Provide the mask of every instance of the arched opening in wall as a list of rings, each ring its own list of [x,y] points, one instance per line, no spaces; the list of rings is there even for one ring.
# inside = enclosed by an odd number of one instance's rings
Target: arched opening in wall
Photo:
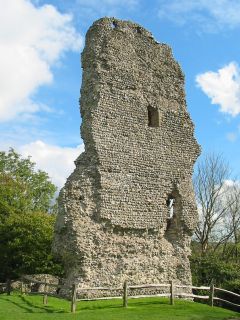
[[[169,195],[167,200],[166,202],[168,209],[168,215],[167,219],[172,219],[172,218],[174,214],[174,209],[175,199],[173,195],[171,195],[173,194]]]
[[[174,189],[168,196],[166,200],[167,212],[167,226],[165,235],[170,241],[174,240],[180,236],[181,227],[182,207],[182,200],[178,190]]]
[[[167,230],[169,229],[172,221],[173,215],[174,217],[175,201],[176,201],[175,197],[171,194],[170,194],[167,199],[166,202],[168,212],[167,215]]]
[[[148,126],[151,127],[159,127],[159,113],[158,109],[151,107],[153,106],[148,106]]]

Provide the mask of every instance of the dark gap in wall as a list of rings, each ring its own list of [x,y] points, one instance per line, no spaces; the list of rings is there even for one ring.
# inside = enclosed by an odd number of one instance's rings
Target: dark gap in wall
[[[139,27],[136,28],[137,33],[141,34],[142,32],[141,28]]]
[[[168,211],[167,219],[167,226],[165,234],[165,237],[169,240],[167,241],[173,242],[180,237],[181,232],[182,228],[181,218],[182,216],[182,199],[180,195],[178,190],[174,188],[170,194],[168,196],[166,203]]]
[[[110,25],[112,29],[114,29],[118,26],[117,25],[116,21],[112,21],[111,25]]]
[[[153,106],[148,106],[148,126],[151,127],[159,127],[159,113],[157,109],[152,107]]]

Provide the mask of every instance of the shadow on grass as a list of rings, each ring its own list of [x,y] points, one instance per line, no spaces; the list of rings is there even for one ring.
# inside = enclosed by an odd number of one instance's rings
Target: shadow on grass
[[[167,301],[160,301],[162,300],[156,301],[158,300],[154,301],[139,301],[132,299],[130,299],[131,303],[130,301],[130,305],[138,306],[153,305],[169,305],[169,302]]]
[[[28,307],[24,306],[24,305],[11,300],[12,299],[7,298],[3,300],[6,301],[24,310],[29,313],[33,313],[33,310]]]
[[[19,296],[19,297],[22,302],[23,303],[13,301],[9,298],[3,299],[6,301],[22,309],[27,313],[68,313],[63,310],[58,310],[53,308],[55,307],[47,306],[41,307],[34,304],[29,301],[24,297],[23,296]]]
[[[19,301],[14,301],[10,298],[5,298],[4,300],[16,306],[21,309],[26,313],[49,313],[49,314],[53,313],[57,314],[70,313],[64,310],[58,309],[48,305],[40,306],[35,303],[30,301],[27,296],[18,296]],[[77,304],[77,311],[83,310],[88,311],[86,310],[92,311],[96,310],[117,309],[124,309],[121,303],[111,303],[106,303],[92,302],[82,302],[80,300]],[[169,301],[163,301],[159,300],[153,301],[141,301],[134,299],[129,299],[128,304],[129,307],[137,308],[146,306],[150,306],[169,305]]]
[[[106,305],[102,304],[98,304],[90,305],[92,304],[87,305],[88,301],[84,306],[81,306],[81,302],[78,302],[77,305],[78,306],[78,310],[91,310],[110,309],[121,309],[123,308],[122,304],[108,304]],[[130,301],[128,304],[129,307],[139,307],[143,306],[160,305],[166,305],[170,304],[168,302],[158,301],[133,301],[131,298]]]
[[[53,307],[49,306],[45,306],[43,307],[37,306],[29,301],[23,296],[20,297],[22,301],[26,303],[29,307],[36,309],[40,311],[41,310],[46,312],[44,313],[65,313],[65,311],[63,310],[58,310]],[[37,313],[36,311],[35,313]]]
[[[123,307],[120,305],[109,305],[111,304],[107,305],[89,305],[81,306],[81,302],[78,302],[77,305],[77,310],[92,310],[109,309],[119,309]]]

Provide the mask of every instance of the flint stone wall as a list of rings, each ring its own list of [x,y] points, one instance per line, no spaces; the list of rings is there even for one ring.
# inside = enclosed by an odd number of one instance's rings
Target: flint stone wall
[[[76,168],[69,178],[60,193],[59,208],[55,231],[54,252],[62,257],[67,274],[66,287],[74,281],[80,282],[80,286],[119,285],[126,279],[132,284],[165,282],[174,279],[177,283],[192,284],[189,264],[190,246],[190,239],[197,221],[197,212],[191,179],[193,166],[200,152],[200,148],[194,137],[194,127],[186,108],[184,85],[184,76],[178,63],[174,60],[170,47],[155,41],[151,33],[135,23],[108,18],[104,18],[95,22],[86,34],[86,43],[82,55],[83,78],[82,83],[80,105],[82,119],[81,134],[85,144],[85,150],[75,162]],[[174,204],[171,214],[167,204],[174,198]]]

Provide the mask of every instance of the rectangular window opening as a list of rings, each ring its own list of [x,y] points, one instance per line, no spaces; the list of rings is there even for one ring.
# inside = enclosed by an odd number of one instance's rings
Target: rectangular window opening
[[[148,106],[148,126],[151,127],[159,127],[159,113],[158,109],[151,107],[153,106]]]

